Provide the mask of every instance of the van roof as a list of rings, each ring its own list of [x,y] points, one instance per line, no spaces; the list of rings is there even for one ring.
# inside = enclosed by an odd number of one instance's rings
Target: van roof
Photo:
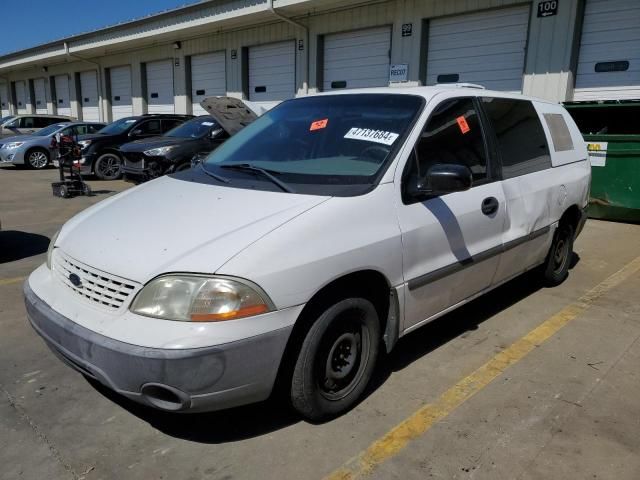
[[[310,94],[308,96],[319,96],[349,94],[381,93],[388,94],[413,95],[421,96],[429,100],[439,93],[448,92],[454,90],[464,96],[491,97],[520,99],[551,104],[559,104],[548,100],[524,95],[517,93],[487,90],[478,85],[462,84],[453,84],[440,84],[432,86],[398,86],[367,88],[353,89],[335,90]]]

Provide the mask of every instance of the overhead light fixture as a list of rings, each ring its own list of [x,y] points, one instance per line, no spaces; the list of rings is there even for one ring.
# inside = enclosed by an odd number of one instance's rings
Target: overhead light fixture
[[[173,48],[177,50],[180,49],[181,49],[181,42],[179,41],[177,41],[173,43]]]

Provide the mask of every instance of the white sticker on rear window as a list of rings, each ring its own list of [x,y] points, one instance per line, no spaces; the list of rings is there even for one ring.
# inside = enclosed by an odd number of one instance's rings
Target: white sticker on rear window
[[[212,122],[202,122],[201,124],[205,126],[212,126],[215,124]]]
[[[398,137],[399,134],[386,131],[353,127],[344,136],[343,138],[367,141],[388,145],[392,145]]]

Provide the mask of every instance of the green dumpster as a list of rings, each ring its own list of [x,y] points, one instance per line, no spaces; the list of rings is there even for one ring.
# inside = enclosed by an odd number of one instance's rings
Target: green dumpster
[[[636,223],[640,223],[640,100],[619,100],[617,101],[583,102],[567,102],[565,106],[576,122],[586,142],[592,169],[592,180],[588,212],[588,217],[601,219]]]

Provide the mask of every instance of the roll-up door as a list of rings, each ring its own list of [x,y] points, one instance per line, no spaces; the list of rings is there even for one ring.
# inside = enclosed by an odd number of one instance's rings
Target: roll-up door
[[[518,92],[522,90],[523,77],[530,7],[527,5],[454,16],[430,20],[428,28],[426,79],[427,86],[439,83],[466,82],[480,84],[489,89]]]
[[[70,101],[69,76],[65,75],[57,75],[54,79],[55,88],[56,94],[56,98],[57,114],[67,116],[71,116]]]
[[[217,52],[199,55],[195,55],[191,57],[191,92],[193,115],[204,115],[209,113],[201,107],[200,103],[204,98],[212,96],[222,96],[226,94],[225,52]]]
[[[640,99],[640,0],[586,0],[576,77],[574,100],[627,99]]]
[[[80,84],[82,113],[82,119],[85,121],[99,121],[99,111],[97,75],[95,71],[87,71],[80,74]]]
[[[8,87],[6,83],[0,83],[0,117],[4,117],[10,115]]]
[[[26,94],[26,85],[24,81],[16,81],[15,86],[16,106],[18,114],[26,114],[27,112],[26,103],[27,105]]]
[[[114,121],[121,118],[133,115],[132,96],[131,70],[130,66],[115,67],[110,69],[110,77],[112,120]]]
[[[146,64],[147,96],[148,113],[174,113],[174,97],[173,74],[173,65],[171,60],[162,60],[164,61],[150,62]]]
[[[388,86],[389,82],[389,64],[391,44],[391,27],[385,26],[376,28],[326,35],[324,39],[323,74],[323,90],[327,91],[339,88],[354,88]]]
[[[295,94],[295,45],[293,41],[287,41],[276,43],[249,47],[249,99],[253,101],[275,101],[293,98]]]
[[[47,105],[45,83],[45,78],[39,78],[34,80],[34,85],[35,103],[36,113],[41,114],[48,114]]]

